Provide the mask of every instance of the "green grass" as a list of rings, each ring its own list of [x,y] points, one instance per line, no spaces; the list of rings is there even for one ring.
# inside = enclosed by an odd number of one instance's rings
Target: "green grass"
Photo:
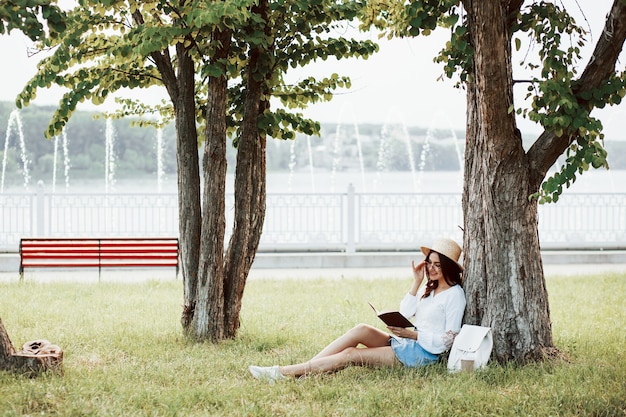
[[[334,338],[360,321],[379,325],[367,302],[371,301],[380,308],[394,308],[410,284],[410,278],[314,280],[255,280],[248,283],[243,304],[241,329],[237,339],[219,344],[191,343],[182,337],[179,321],[182,302],[182,283],[177,281],[134,284],[0,283],[0,316],[16,348],[33,339],[46,338],[64,350],[64,375],[48,374],[32,379],[0,371],[0,416],[26,415],[101,416],[276,416],[486,416],[626,416],[626,310],[623,299],[626,294],[626,274],[605,274],[591,277],[548,277],[555,344],[571,358],[569,362],[535,364],[521,367],[491,365],[487,370],[471,374],[448,374],[443,364],[416,370],[401,368],[375,370],[353,367],[336,374],[286,381],[273,385],[252,379],[247,370],[249,364],[268,365],[306,360]]]

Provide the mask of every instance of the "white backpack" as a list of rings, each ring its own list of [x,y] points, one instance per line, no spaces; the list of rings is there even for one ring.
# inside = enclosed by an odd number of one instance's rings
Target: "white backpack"
[[[484,368],[489,360],[493,346],[493,342],[491,328],[473,325],[464,324],[459,333],[455,338],[448,359],[448,368],[449,372],[457,372],[461,370],[471,370]]]

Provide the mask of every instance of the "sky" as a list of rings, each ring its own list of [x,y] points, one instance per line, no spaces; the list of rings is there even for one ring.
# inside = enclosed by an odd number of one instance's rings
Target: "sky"
[[[436,81],[442,73],[442,66],[433,62],[433,58],[448,38],[445,30],[437,30],[432,36],[407,39],[382,40],[372,33],[360,35],[379,43],[380,51],[367,60],[359,59],[320,62],[307,69],[288,74],[289,78],[296,79],[310,75],[322,76],[334,73],[351,76],[352,89],[337,92],[332,101],[314,105],[303,112],[306,116],[320,121],[351,124],[368,123],[401,123],[411,126],[457,129],[463,130],[465,126],[465,91],[454,88],[452,80]],[[0,36],[0,55],[3,59],[0,81],[0,101],[13,101],[23,86],[35,73],[39,56],[28,57],[27,49],[32,43],[17,31],[8,36]],[[626,140],[626,104],[594,113],[603,121],[607,138]],[[591,2],[578,1],[582,6],[594,40],[601,32],[604,18],[611,5],[612,0],[595,0]],[[54,90],[39,90],[37,98],[32,104],[57,104],[62,92]],[[517,121],[523,133],[540,131],[539,127],[521,118]],[[148,102],[165,97],[164,90],[148,92],[141,91]],[[579,5],[572,0],[563,0],[575,16],[580,18]],[[109,110],[114,104],[112,100],[104,105]],[[83,105],[82,109],[93,110],[92,105]],[[515,93],[520,96],[525,95],[525,89]],[[580,65],[587,63],[585,58]]]

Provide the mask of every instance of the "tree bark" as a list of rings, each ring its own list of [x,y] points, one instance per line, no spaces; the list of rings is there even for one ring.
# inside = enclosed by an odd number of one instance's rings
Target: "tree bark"
[[[261,97],[268,92],[262,90],[267,75],[258,70],[267,66],[259,65],[263,59],[269,59],[267,49],[258,46],[251,49],[247,69],[246,94],[244,116],[238,147],[235,183],[235,223],[226,256],[225,275],[225,299],[226,313],[224,317],[225,337],[234,338],[239,327],[239,319],[244,289],[249,271],[256,255],[264,222],[266,206],[266,137],[259,135],[258,124],[259,117],[270,104]],[[266,35],[270,29],[267,25],[268,4],[266,0],[261,0],[258,5],[253,6],[253,11],[264,18]]]
[[[492,327],[494,339],[494,357],[501,362],[513,361],[524,362],[541,358],[545,351],[553,348],[549,308],[538,238],[536,201],[527,198],[537,190],[531,187],[529,168],[514,114],[507,111],[513,102],[511,52],[507,19],[509,12],[500,0],[465,1],[468,11],[470,34],[475,53],[473,77],[468,84],[467,121],[467,144],[465,154],[465,178],[463,191],[465,266],[465,288],[468,301],[464,322]]]
[[[203,159],[204,185],[203,213],[198,276],[198,286],[196,306],[193,316],[191,329],[195,338],[202,340],[221,341],[224,337],[223,319],[224,315],[224,290],[223,286],[224,268],[225,218],[225,190],[227,165],[226,154],[226,128],[227,84],[226,69],[220,62],[228,57],[231,34],[228,30],[213,32],[213,39],[218,46],[215,54],[211,59],[212,65],[222,65],[223,75],[209,78],[206,123],[206,141]]]
[[[196,125],[195,82],[195,71],[194,62],[184,45],[180,42],[176,47],[178,64],[177,85],[177,96],[172,98],[174,107],[176,127],[178,196],[179,216],[179,233],[181,268],[184,290],[184,302],[181,320],[184,330],[189,328],[194,309],[198,290],[197,283],[200,249],[200,237],[202,216],[200,198],[200,177],[199,170],[198,137]]]
[[[15,353],[15,349],[5,328],[0,317],[0,369],[5,370],[9,369],[11,362],[11,358]]]

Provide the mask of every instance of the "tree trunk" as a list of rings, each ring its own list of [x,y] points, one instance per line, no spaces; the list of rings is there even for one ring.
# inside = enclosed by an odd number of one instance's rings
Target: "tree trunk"
[[[204,191],[202,229],[200,248],[200,260],[198,274],[198,286],[196,306],[193,316],[191,329],[195,338],[199,340],[209,340],[216,342],[224,338],[223,320],[224,314],[224,297],[223,280],[224,274],[225,194],[226,172],[227,168],[226,149],[227,77],[223,76],[209,77],[206,122],[206,140],[203,160],[204,182]],[[213,35],[213,39],[219,46],[211,61],[214,66],[228,56],[231,34],[228,30],[222,31],[216,30]],[[224,75],[226,70],[223,66]]]
[[[238,150],[236,175],[235,206],[235,224],[229,244],[226,258],[224,291],[226,311],[224,318],[225,337],[234,338],[239,327],[239,319],[245,285],[258,248],[264,222],[266,207],[266,160],[265,156],[266,140],[265,136],[259,136],[255,123],[255,130],[246,133],[242,132]],[[243,125],[252,124],[247,121]],[[260,107],[257,102],[256,108]]]
[[[172,98],[175,113],[177,148],[177,168],[179,219],[179,233],[181,268],[184,290],[184,303],[181,321],[184,329],[188,329],[194,309],[198,289],[197,282],[200,248],[200,236],[202,215],[200,201],[200,186],[198,142],[196,123],[195,84],[195,72],[194,63],[182,43],[176,46],[178,63],[177,86],[177,96]]]
[[[471,0],[464,3],[468,6],[469,27],[475,52],[473,77],[468,84],[467,121],[467,141],[465,155],[465,177],[463,194],[465,266],[465,288],[468,301],[464,322],[492,327],[494,337],[494,354],[496,359],[502,362],[513,360],[520,363],[541,358],[545,352],[553,347],[548,301],[543,272],[538,235],[536,201],[527,198],[538,190],[531,185],[530,171],[514,115],[507,111],[513,102],[511,54],[506,10],[499,0]]]
[[[263,99],[263,81],[267,75],[258,69],[269,67],[261,64],[262,60],[269,59],[267,50],[260,45],[251,49],[247,69],[246,94],[244,116],[238,147],[235,186],[235,222],[226,257],[225,274],[225,299],[226,313],[224,317],[225,337],[234,338],[240,324],[240,313],[244,289],[249,271],[256,255],[264,223],[266,206],[266,137],[259,135],[258,124],[259,117],[270,104]],[[264,18],[266,35],[270,29],[267,25],[268,4],[266,0],[261,0],[258,5],[253,6],[253,10]]]
[[[12,357],[15,353],[15,349],[13,345],[0,317],[0,370],[5,370],[9,369]]]

